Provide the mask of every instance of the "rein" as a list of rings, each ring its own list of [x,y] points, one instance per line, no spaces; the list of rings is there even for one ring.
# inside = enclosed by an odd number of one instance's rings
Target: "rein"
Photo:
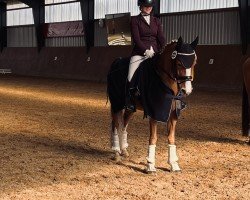
[[[183,93],[182,89],[180,89],[177,94],[175,97],[175,95],[167,94],[165,95],[169,98],[175,100],[179,100],[183,103],[185,104],[185,102],[183,102],[182,98],[184,98],[184,91]],[[164,73],[169,77],[176,82],[178,80],[172,76],[170,76],[172,75],[163,71],[155,68],[155,70],[158,76],[161,77],[160,73],[161,75],[160,71]],[[165,83],[166,82],[162,80],[162,82],[166,87],[170,87]],[[178,85],[178,82],[177,83]]]
[[[130,63],[131,64],[138,62],[142,60],[144,60],[148,58],[145,56],[143,57],[142,58]]]

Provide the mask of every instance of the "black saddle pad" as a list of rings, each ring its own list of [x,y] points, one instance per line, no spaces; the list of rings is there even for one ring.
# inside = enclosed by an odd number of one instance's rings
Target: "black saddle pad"
[[[166,85],[164,84],[159,76],[156,72],[155,67],[158,57],[155,56],[153,59],[148,59],[143,62],[140,66],[137,73],[139,74],[139,82],[138,87],[140,91],[140,98],[144,111],[144,115],[145,117],[150,116],[151,118],[156,120],[160,122],[167,122],[169,118],[172,103],[173,99],[172,100],[171,95],[173,95],[173,91]]]
[[[139,67],[134,74],[133,79],[137,84],[140,91],[140,95],[139,99],[143,107],[144,111],[144,117],[149,116],[154,119],[161,122],[167,122],[169,118],[172,102],[173,99],[169,96],[174,94],[171,89],[163,83],[158,75],[155,70],[154,66],[157,61],[158,57],[156,56],[152,59],[148,59],[142,62]],[[130,58],[121,58],[114,61],[111,67],[107,77],[108,86],[107,90],[108,94],[111,104],[111,110],[115,113],[123,109],[125,105],[126,85]]]

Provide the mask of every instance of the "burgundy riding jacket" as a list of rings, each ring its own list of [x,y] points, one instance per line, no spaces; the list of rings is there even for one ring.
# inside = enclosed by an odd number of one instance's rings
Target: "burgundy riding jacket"
[[[160,51],[165,45],[165,37],[164,37],[161,23],[159,19],[153,16],[150,16],[150,25],[149,25],[141,14],[137,16],[131,17],[131,30],[132,38],[134,45],[133,51],[132,52],[132,56],[137,55],[139,55],[144,56],[144,52],[152,46],[155,52],[156,53]]]

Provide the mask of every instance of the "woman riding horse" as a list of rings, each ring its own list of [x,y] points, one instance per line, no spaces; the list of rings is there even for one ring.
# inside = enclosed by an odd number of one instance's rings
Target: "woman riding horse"
[[[192,92],[192,88],[191,81],[193,80],[194,72],[194,68],[197,59],[195,51],[198,41],[198,36],[191,44],[183,43],[181,36],[178,41],[167,45],[163,51],[157,56],[157,62],[152,62],[153,59],[146,59],[139,68],[140,72],[140,97],[135,99],[136,105],[139,109],[144,110],[144,115],[149,117],[150,133],[150,137],[148,149],[147,163],[147,167],[146,171],[149,173],[156,171],[155,164],[155,153],[157,138],[157,122],[167,122],[168,134],[168,162],[170,165],[172,171],[180,171],[175,143],[175,132],[177,120],[181,109],[183,105],[182,97],[188,95]],[[125,100],[127,76],[130,59],[123,59],[119,58],[113,62],[107,77],[107,81],[108,85],[107,89],[108,95],[111,105],[112,125],[111,136],[112,150],[114,150],[115,155],[114,159],[120,162],[122,157],[128,157],[127,129],[128,123],[133,113],[134,112],[127,111],[125,104]]]
[[[135,80],[131,78],[133,78],[134,73],[137,69],[142,61],[146,60],[148,58],[152,58],[155,54],[159,52],[164,48],[165,44],[165,39],[163,33],[161,24],[158,18],[151,15],[154,3],[154,0],[138,0],[138,5],[140,9],[141,13],[137,16],[131,18],[131,27],[132,39],[134,43],[134,47],[132,52],[132,56],[130,62],[128,76],[128,85],[129,89],[126,100],[126,105],[127,109],[135,112],[135,106],[131,98],[131,94],[135,93],[137,89],[135,84]]]

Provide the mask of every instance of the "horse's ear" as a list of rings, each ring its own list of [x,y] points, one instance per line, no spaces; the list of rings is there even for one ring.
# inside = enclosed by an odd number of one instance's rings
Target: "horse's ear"
[[[181,46],[183,44],[183,40],[181,36],[179,38],[178,37],[177,46]]]
[[[198,35],[195,40],[190,44],[194,50],[195,50],[199,40],[199,39]]]

